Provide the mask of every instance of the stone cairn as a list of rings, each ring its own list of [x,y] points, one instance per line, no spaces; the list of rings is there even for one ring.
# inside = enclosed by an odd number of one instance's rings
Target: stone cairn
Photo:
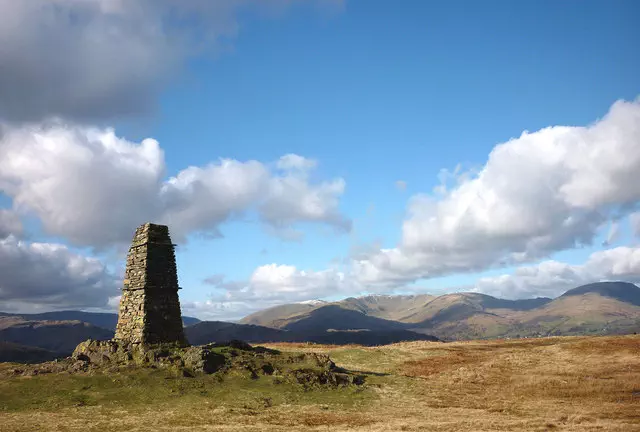
[[[137,228],[128,255],[118,321],[114,338],[106,341],[88,340],[79,344],[69,358],[64,361],[50,363],[46,372],[85,372],[95,369],[117,370],[122,367],[159,367],[173,370],[185,377],[192,377],[197,373],[209,374],[218,372],[227,373],[232,369],[255,380],[261,375],[278,375],[274,380],[287,380],[304,385],[361,385],[365,377],[349,373],[337,367],[328,356],[314,353],[304,354],[285,354],[265,348],[252,346],[242,341],[233,341],[196,346],[189,346],[185,337],[178,294],[179,290],[174,249],[167,226],[147,223]],[[21,374],[35,374],[46,369],[17,372]]]
[[[178,294],[179,289],[174,249],[167,226],[145,223],[136,230],[127,258],[123,291],[120,303],[119,316],[114,341],[123,344],[142,344],[175,343],[179,345],[188,345],[184,333]]]

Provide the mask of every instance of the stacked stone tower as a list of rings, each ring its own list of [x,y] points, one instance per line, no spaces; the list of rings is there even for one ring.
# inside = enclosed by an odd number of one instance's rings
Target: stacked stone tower
[[[178,294],[179,289],[174,249],[167,226],[147,223],[137,228],[133,241],[128,253],[123,291],[120,303],[119,316],[114,339],[125,344],[142,344],[175,343],[182,345],[187,343],[184,333]]]

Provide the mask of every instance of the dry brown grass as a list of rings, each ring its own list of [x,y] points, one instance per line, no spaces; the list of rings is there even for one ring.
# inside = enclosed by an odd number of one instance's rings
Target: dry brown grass
[[[358,431],[575,431],[640,431],[640,336],[615,337],[575,337],[516,340],[463,342],[446,344],[414,342],[381,347],[362,347],[312,346],[301,344],[276,344],[279,349],[328,352],[340,366],[387,374],[369,376],[369,391],[377,396],[358,406],[284,403],[279,405],[231,406],[213,400],[198,404],[177,398],[172,404],[115,409],[97,406],[77,407],[48,412],[33,410],[0,413],[0,430],[15,431],[54,430],[77,431],[236,431],[301,431],[305,430]]]
[[[523,419],[547,419],[543,427],[582,430],[631,430],[640,426],[640,337],[604,337],[600,338],[554,338],[525,341],[509,341],[481,344],[477,342],[446,345],[441,355],[404,363],[401,369],[406,375],[424,379],[431,384],[420,391],[422,397],[439,401],[437,406],[445,408],[458,407],[511,414]]]

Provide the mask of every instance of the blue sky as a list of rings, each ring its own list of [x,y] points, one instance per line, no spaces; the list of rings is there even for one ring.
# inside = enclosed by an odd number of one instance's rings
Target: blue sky
[[[495,247],[496,259],[461,261],[444,255],[441,262],[415,260],[408,236],[413,236],[410,209],[416,195],[426,194],[438,202],[455,193],[455,178],[444,195],[435,193],[442,170],[480,173],[496,145],[551,126],[585,127],[604,117],[618,100],[628,101],[623,115],[637,116],[640,58],[638,50],[640,7],[635,1],[450,1],[327,1],[276,2],[260,7],[250,1],[240,5],[230,2],[195,11],[193,27],[163,34],[171,41],[185,36],[191,45],[202,30],[210,36],[198,52],[149,36],[129,35],[149,53],[150,63],[138,64],[141,54],[96,30],[106,23],[128,29],[165,17],[163,8],[146,1],[135,2],[145,14],[141,15],[114,0],[91,0],[96,6],[80,10],[72,1],[60,0],[62,10],[77,13],[91,25],[83,29],[70,28],[64,19],[36,34],[20,34],[6,41],[26,40],[33,44],[1,61],[24,68],[38,66],[34,59],[50,38],[57,49],[83,50],[61,35],[83,32],[100,37],[103,57],[58,63],[60,75],[48,80],[73,90],[59,96],[43,96],[46,77],[34,76],[15,84],[15,74],[0,75],[0,120],[17,133],[53,118],[63,119],[65,129],[113,128],[116,136],[138,146],[146,137],[155,139],[164,153],[163,181],[190,167],[204,167],[223,158],[243,162],[255,160],[273,172],[280,157],[296,153],[318,165],[304,172],[304,181],[313,186],[340,179],[344,186],[324,217],[297,217],[287,227],[261,222],[260,206],[246,205],[211,223],[198,218],[201,224],[185,231],[177,253],[184,311],[204,317],[236,318],[259,307],[317,297],[332,298],[369,292],[442,292],[465,288],[514,297],[557,294],[573,284],[594,278],[635,277],[635,270],[620,274],[608,269],[575,270],[571,278],[552,275],[502,286],[494,280],[478,286],[478,279],[515,274],[515,261],[498,264],[503,254],[523,252],[523,236]],[[5,229],[28,248],[31,242],[62,245],[72,257],[97,258],[111,277],[118,278],[126,245],[120,238],[96,239],[57,225],[70,219],[40,201],[46,192],[31,195],[7,181],[36,184],[11,172],[0,178],[6,220],[21,220],[20,233]],[[608,195],[619,200],[571,198],[565,216],[575,216],[597,207],[595,227],[579,231],[590,239],[586,245],[563,244],[537,249],[519,264],[530,267],[551,259],[570,267],[584,265],[593,254],[623,248],[635,257],[634,214],[640,187],[624,182],[630,192],[615,183]],[[381,256],[377,251],[396,248],[411,265],[383,269],[394,277],[358,277],[351,263],[356,252]],[[604,157],[632,158],[621,151],[640,146],[636,128],[613,121],[608,130],[623,130],[623,137],[584,139]],[[17,283],[13,278],[0,302],[6,309],[103,307],[104,294],[77,306],[47,297],[11,297]],[[491,242],[493,227],[472,232],[477,223],[462,228],[480,240],[466,242],[455,233],[451,241],[482,255],[483,241]],[[259,266],[295,266],[295,275],[287,273],[252,286],[250,279]],[[114,179],[95,172],[96,188],[82,191],[100,199],[101,192],[119,202],[102,187]],[[214,286],[203,281],[212,275],[222,275],[237,288]],[[87,172],[65,158],[66,176],[76,173],[79,184]],[[539,237],[558,235],[554,210]],[[16,21],[27,15],[24,8],[1,1]],[[603,247],[613,219],[619,220],[619,233],[611,244]],[[338,229],[328,213],[336,213],[352,224],[350,230]],[[566,162],[576,177],[593,162]],[[31,14],[47,14],[43,1],[34,0]],[[122,219],[122,230],[134,231],[138,219]],[[92,61],[103,68],[98,76],[88,76]],[[517,182],[517,172],[491,176]],[[308,282],[308,272],[334,272]],[[296,240],[284,238],[291,227],[302,235]],[[15,151],[1,154],[15,168]],[[213,238],[204,226],[217,228],[223,237]],[[68,275],[82,291],[82,276]],[[621,174],[613,169],[603,174],[619,180]],[[96,220],[97,208],[87,212],[87,221]],[[520,162],[538,153],[533,150],[520,156]],[[569,152],[580,137],[567,139]],[[103,70],[116,62],[122,71]],[[196,204],[203,207],[219,205],[205,200]],[[527,215],[540,209],[531,201]],[[121,204],[137,206],[134,198]],[[613,147],[608,139],[621,141]]]

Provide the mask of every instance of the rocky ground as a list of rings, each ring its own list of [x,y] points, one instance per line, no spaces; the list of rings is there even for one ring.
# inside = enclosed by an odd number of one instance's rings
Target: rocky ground
[[[106,373],[135,368],[166,369],[187,378],[202,374],[232,374],[244,376],[249,379],[257,379],[261,376],[272,376],[275,380],[290,381],[307,386],[338,386],[363,384],[365,377],[340,368],[325,354],[313,353],[283,353],[277,350],[260,347],[254,347],[242,341],[184,347],[168,344],[147,346],[141,345],[123,345],[111,340],[107,341],[88,340],[78,345],[71,357],[33,365],[19,366],[4,372],[13,375],[31,376],[54,373]]]

